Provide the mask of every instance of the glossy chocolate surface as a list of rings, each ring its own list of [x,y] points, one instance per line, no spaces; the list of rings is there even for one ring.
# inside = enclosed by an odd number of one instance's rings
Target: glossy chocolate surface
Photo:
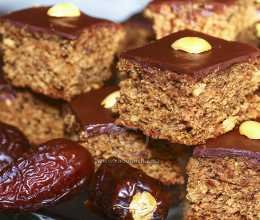
[[[110,94],[120,89],[118,88],[120,87],[113,85],[110,86],[105,86],[100,89],[91,91],[77,97],[70,102],[70,107],[72,111],[76,116],[77,120],[81,126],[87,136],[93,136],[105,133],[116,133],[125,129],[114,124],[115,119],[115,115],[108,109],[104,108],[101,104],[104,99]]]
[[[246,136],[240,135],[239,130],[238,128],[233,131],[227,133],[223,135],[213,139],[209,139],[206,143],[207,144],[196,147],[193,153],[194,156],[201,157],[214,157],[235,156],[239,156],[258,159],[260,162],[260,140],[255,140],[247,138]]]
[[[105,25],[111,22],[101,19],[99,19],[88,16],[82,12],[79,17],[67,18],[59,18],[48,16],[47,12],[50,7],[34,7],[10,13],[1,17],[2,20],[6,20],[10,22],[14,25],[21,27],[24,27],[28,30],[32,32],[46,32],[50,34],[55,34],[60,36],[64,38],[70,39],[72,40],[78,38],[82,31],[87,28],[94,25]]]
[[[132,60],[140,64],[143,68],[146,74],[151,74],[146,68],[153,67],[168,71],[174,72],[176,77],[192,79],[198,81],[214,71],[220,71],[238,63],[246,62],[259,56],[260,54],[258,49],[246,44],[227,41],[194,31],[189,30],[185,30],[170,35],[155,42],[140,48],[128,51],[122,54],[121,58]],[[193,36],[202,38],[208,41],[212,45],[212,50],[199,54],[193,54],[173,49],[171,46],[175,41],[183,37],[187,37],[189,36]]]
[[[112,219],[120,219],[131,220],[133,219],[129,209],[129,206],[133,198],[136,193],[148,192],[156,199],[157,203],[157,207],[153,214],[153,219],[158,219],[162,220],[166,219],[170,205],[171,205],[172,199],[170,192],[165,187],[162,183],[146,175],[142,171],[132,167],[126,163],[122,161],[117,158],[110,158],[103,163],[96,173],[94,177],[90,186],[90,197],[89,201],[93,207],[105,214],[108,217]]]

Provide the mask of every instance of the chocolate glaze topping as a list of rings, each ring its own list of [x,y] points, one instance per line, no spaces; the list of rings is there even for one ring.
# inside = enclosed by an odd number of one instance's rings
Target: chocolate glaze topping
[[[79,17],[67,18],[58,18],[52,17],[47,15],[47,12],[50,7],[32,7],[24,10],[16,11],[1,17],[2,20],[6,20],[10,22],[14,25],[22,27],[26,27],[28,31],[35,32],[46,32],[49,34],[55,34],[61,37],[66,38],[72,40],[78,38],[82,31],[90,26],[97,25],[106,25],[112,22],[101,19],[99,19],[88,16],[82,12]]]
[[[154,42],[141,48],[128,51],[122,54],[121,58],[132,60],[142,65],[145,71],[149,67],[153,67],[168,71],[174,72],[177,78],[186,78],[198,81],[214,71],[220,71],[229,67],[234,64],[250,61],[252,59],[254,59],[260,55],[259,49],[243,43],[227,41],[198,32],[189,30],[184,30],[170,35]],[[188,36],[193,36],[202,38],[206,40],[211,44],[212,48],[211,50],[200,54],[193,54],[173,49],[171,46],[175,41],[183,37],[187,37]],[[145,72],[149,74],[150,70]]]
[[[218,137],[213,139],[209,139],[206,143],[206,144],[199,146],[194,149],[193,155],[197,157],[214,157],[235,156],[239,156],[243,157],[254,158],[260,161],[260,140],[255,140],[247,138],[246,136],[240,135],[239,130],[237,127],[235,130]]]
[[[115,115],[108,109],[104,108],[101,104],[104,99],[110,94],[115,91],[119,90],[119,86],[112,85],[110,86],[106,86],[100,89],[91,91],[77,97],[70,102],[70,107],[73,113],[75,114],[78,121],[87,136],[93,136],[106,133],[115,133],[120,132],[125,129],[114,124],[115,119]]]

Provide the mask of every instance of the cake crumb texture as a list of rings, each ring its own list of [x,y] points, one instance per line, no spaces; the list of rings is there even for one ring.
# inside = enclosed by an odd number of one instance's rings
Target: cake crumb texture
[[[230,157],[220,158],[193,158],[189,162],[187,168],[188,177],[187,198],[189,200],[190,204],[187,215],[187,219],[213,219],[240,220],[240,219],[255,220],[260,219],[260,166],[259,161],[252,159],[248,159],[244,157],[240,157],[234,158]]]
[[[59,104],[51,104],[52,102],[46,100],[46,99],[38,97],[27,91],[16,91],[16,97],[13,99],[4,100],[0,100],[0,121],[7,123],[16,127],[23,131],[28,138],[31,143],[36,145],[41,144],[49,140],[64,137],[64,132],[63,121]]]
[[[7,79],[9,79],[14,86],[21,87],[28,87],[38,93],[43,94],[56,99],[70,100],[77,95],[102,86],[104,82],[112,76],[111,66],[114,60],[114,56],[124,35],[122,28],[116,24],[107,24],[97,27],[93,26],[83,31],[78,39],[72,40],[65,39],[53,34],[33,32],[23,28],[13,25],[7,21],[2,21],[0,31],[3,36],[2,44],[4,65],[3,69]]]
[[[187,28],[206,33],[210,35],[228,40],[235,40],[239,34],[253,24],[256,20],[256,12],[254,2],[253,0],[238,0],[233,4],[229,5],[224,2],[217,3],[213,1],[212,5],[216,4],[216,9],[220,3],[220,5],[224,5],[221,10],[214,10],[214,5],[211,9],[210,3],[206,3],[199,1],[166,1],[155,1],[150,4],[145,11],[145,16],[149,18],[153,21],[153,26],[157,39],[159,39],[170,34]]]
[[[143,170],[146,174],[156,179],[158,179],[165,184],[169,185],[176,184],[184,184],[184,172],[178,164],[176,159],[174,160],[165,159],[157,155],[153,155],[153,149],[147,147],[144,141],[142,136],[129,132],[125,132],[120,134],[114,135],[109,135],[105,134],[98,136],[90,138],[84,141],[80,141],[80,144],[85,147],[91,152],[95,159],[97,167],[99,167],[104,159],[107,159],[112,156],[118,156],[120,159],[128,161],[133,167]]]
[[[169,146],[164,143],[155,142],[147,137],[135,131],[126,130],[119,133],[112,134],[102,134],[90,137],[86,137],[84,133],[76,121],[74,114],[67,114],[65,118],[65,127],[66,135],[72,138],[88,149],[94,157],[97,169],[104,160],[115,156],[123,160],[125,160],[133,166],[142,170],[148,175],[163,182],[168,185],[177,184],[184,184],[184,168],[185,166],[184,161],[186,161],[190,154],[189,150],[182,146]]]
[[[259,70],[259,65],[258,60],[251,60],[251,62],[239,63],[220,71],[215,70],[199,81],[174,78],[174,73],[169,71],[151,67],[146,67],[132,60],[122,58],[118,65],[119,71],[127,74],[130,78],[121,82],[120,98],[117,103],[114,110],[120,116],[117,123],[123,126],[140,129],[148,136],[157,139],[166,139],[173,143],[192,145],[203,143],[208,139],[216,137],[226,132],[226,121],[232,118],[235,123],[233,127],[240,122],[245,120],[258,118],[260,111],[260,98],[256,93],[260,82],[258,78]],[[203,90],[198,95],[194,95],[194,91],[199,88]]]

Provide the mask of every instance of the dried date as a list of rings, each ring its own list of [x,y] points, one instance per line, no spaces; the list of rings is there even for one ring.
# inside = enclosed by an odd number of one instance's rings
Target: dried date
[[[2,170],[0,174],[0,210],[5,211],[33,211],[45,207],[51,206],[77,192],[81,187],[89,182],[94,172],[94,164],[93,159],[87,150],[73,141],[62,139],[56,139],[48,142],[38,147],[37,151],[34,151],[17,160]]]
[[[172,202],[172,196],[169,190],[160,182],[148,176],[142,171],[132,167],[118,158],[110,158],[102,164],[94,176],[90,186],[90,199],[86,202],[87,206],[96,211],[98,210],[111,219],[134,220],[161,220],[166,219],[169,208]]]

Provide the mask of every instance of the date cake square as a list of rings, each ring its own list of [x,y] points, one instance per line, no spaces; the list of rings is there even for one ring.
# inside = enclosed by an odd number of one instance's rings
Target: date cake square
[[[191,29],[229,40],[235,40],[238,34],[253,24],[256,20],[256,14],[254,0],[178,0],[153,0],[148,6],[145,11],[145,15],[149,18],[152,19],[157,38],[163,37],[171,33],[186,29]]]
[[[182,146],[178,147],[170,147],[166,143],[160,142],[156,142],[141,134],[140,132],[115,125],[116,114],[115,116],[110,109],[115,102],[118,96],[118,86],[112,85],[108,85],[104,87],[79,96],[73,99],[65,108],[65,126],[66,134],[77,141],[89,150],[95,159],[96,167],[99,167],[104,160],[110,157],[117,157],[128,162],[133,166],[144,171],[148,175],[154,178],[159,179],[166,184],[184,184],[184,171],[185,164],[181,164],[189,154]]]
[[[188,178],[187,197],[190,203],[187,209],[186,219],[194,220],[195,219],[205,219],[214,220],[219,219],[228,220],[233,219],[239,220],[246,219],[255,220],[260,218],[260,129],[260,123],[255,121],[246,121],[238,128],[217,138],[208,140],[205,144],[196,147],[190,160],[187,167]]]
[[[0,32],[3,37],[1,46],[3,50],[4,70],[6,77],[10,80],[12,84],[18,87],[28,87],[34,91],[53,98],[68,100],[75,96],[95,88],[102,86],[104,81],[110,78],[112,74],[111,69],[115,54],[119,48],[119,44],[123,37],[124,33],[121,25],[105,20],[91,17],[80,11],[75,17],[74,14],[66,14],[71,6],[66,6],[63,14],[63,7],[35,7],[13,12],[3,16],[0,19]]]
[[[252,118],[256,118],[259,114],[260,102],[257,91],[260,83],[259,76],[259,50],[249,45],[237,42],[228,41],[190,30],[184,30],[170,35],[143,47],[122,53],[118,63],[119,73],[130,77],[120,83],[120,97],[113,110],[120,115],[116,123],[126,127],[139,129],[146,135],[156,139],[165,139],[173,143],[192,145],[203,143],[208,139],[218,136],[233,129],[238,122]]]

